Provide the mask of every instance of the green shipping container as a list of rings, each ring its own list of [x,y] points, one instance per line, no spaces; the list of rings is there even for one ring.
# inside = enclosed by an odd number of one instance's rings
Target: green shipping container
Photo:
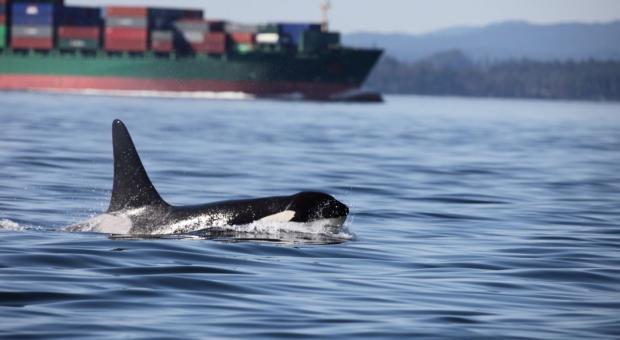
[[[85,50],[95,50],[99,48],[99,44],[98,40],[90,39],[70,39],[64,38],[66,39],[59,39],[57,48],[62,49]]]
[[[299,51],[306,53],[315,53],[324,50],[328,48],[336,48],[340,46],[340,34],[333,32],[307,31],[302,34],[299,47]]]
[[[4,25],[0,25],[0,48],[3,48],[7,46],[6,43],[6,28]]]

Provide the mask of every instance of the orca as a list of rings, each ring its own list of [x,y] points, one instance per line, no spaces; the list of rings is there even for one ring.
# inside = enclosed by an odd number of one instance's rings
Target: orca
[[[115,119],[112,124],[114,167],[114,178],[110,204],[106,212],[87,221],[66,227],[67,231],[95,232],[113,234],[142,235],[161,235],[190,233],[211,228],[248,225],[255,222],[268,223],[321,223],[328,227],[339,227],[343,225],[349,212],[348,207],[330,195],[320,192],[300,192],[293,195],[224,201],[190,206],[177,206],[167,203],[158,193],[148,176],[125,124],[121,120]]]

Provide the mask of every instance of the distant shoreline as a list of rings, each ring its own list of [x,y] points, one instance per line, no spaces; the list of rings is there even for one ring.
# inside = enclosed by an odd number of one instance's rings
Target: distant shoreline
[[[494,98],[515,98],[562,100],[612,101],[620,101],[620,61],[560,61],[548,62],[528,60],[517,60],[492,63],[474,63],[458,51],[448,51],[417,62],[402,62],[388,56],[381,60],[366,82],[366,87],[387,94],[405,94]]]

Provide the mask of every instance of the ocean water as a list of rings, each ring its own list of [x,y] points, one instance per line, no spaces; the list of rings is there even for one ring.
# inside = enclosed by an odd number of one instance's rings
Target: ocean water
[[[383,105],[337,104],[236,100],[132,98],[52,94],[0,93],[0,338],[324,338],[469,338],[608,339],[620,337],[620,104],[418,97],[389,97]],[[328,192],[351,207],[351,216],[338,237],[296,230],[238,237],[178,237],[135,239],[98,234],[61,232],[61,227],[96,215],[107,209],[112,182],[111,121],[121,117],[130,129],[149,175],[164,198],[174,204],[194,204],[226,199],[292,194],[303,189]]]

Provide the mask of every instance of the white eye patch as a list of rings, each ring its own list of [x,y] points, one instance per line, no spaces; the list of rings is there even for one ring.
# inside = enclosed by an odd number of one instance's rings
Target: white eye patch
[[[260,221],[265,222],[282,223],[291,221],[294,217],[295,215],[295,211],[291,210],[286,210],[275,214],[266,216],[259,220]]]

